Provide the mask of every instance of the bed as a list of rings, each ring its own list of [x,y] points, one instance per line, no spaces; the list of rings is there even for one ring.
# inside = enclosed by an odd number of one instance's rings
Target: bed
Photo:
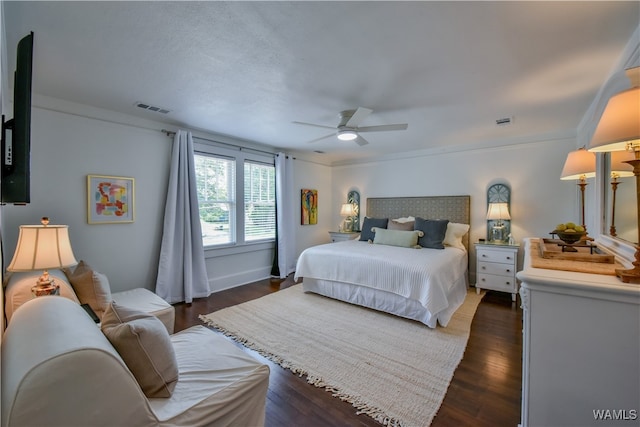
[[[296,280],[302,278],[302,285],[305,292],[311,292],[418,321],[432,328],[438,325],[445,327],[454,313],[464,300],[468,287],[468,257],[469,237],[467,232],[463,235],[458,231],[455,245],[445,245],[444,249],[401,247],[383,244],[373,244],[366,241],[353,240],[314,246],[303,251],[298,260],[295,275]],[[448,219],[451,232],[453,225],[470,224],[470,196],[433,196],[429,197],[367,198],[366,217],[396,219],[410,216],[428,219]]]

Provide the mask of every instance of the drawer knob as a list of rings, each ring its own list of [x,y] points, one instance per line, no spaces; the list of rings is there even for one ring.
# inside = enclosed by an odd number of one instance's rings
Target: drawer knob
[[[505,283],[508,285],[510,285],[510,282],[508,281]]]
[[[506,272],[509,273],[512,271],[510,269],[506,269]]]
[[[506,257],[507,260],[511,260],[511,257],[509,256]]]
[[[487,257],[487,255],[485,254],[480,255],[483,257]]]
[[[485,278],[482,278],[481,281],[484,282],[485,280]]]
[[[481,267],[482,270],[486,270],[486,267],[484,266]]]

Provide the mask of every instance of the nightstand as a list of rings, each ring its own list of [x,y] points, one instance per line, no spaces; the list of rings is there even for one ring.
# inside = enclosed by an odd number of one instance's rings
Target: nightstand
[[[336,232],[330,231],[329,234],[330,234],[331,242],[335,242],[351,240],[356,238],[356,237],[360,235],[360,232]]]
[[[486,289],[512,293],[512,301],[516,301],[516,296],[518,289],[516,275],[519,245],[500,244],[488,242],[479,242],[475,243],[477,264],[476,275],[476,290],[478,294],[481,289]]]

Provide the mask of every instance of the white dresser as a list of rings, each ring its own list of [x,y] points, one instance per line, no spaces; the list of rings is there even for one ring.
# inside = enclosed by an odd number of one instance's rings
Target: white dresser
[[[523,312],[523,340],[522,427],[541,426],[573,426],[640,425],[640,285],[625,284],[613,276],[531,268],[531,241],[526,239],[524,269],[518,273]]]

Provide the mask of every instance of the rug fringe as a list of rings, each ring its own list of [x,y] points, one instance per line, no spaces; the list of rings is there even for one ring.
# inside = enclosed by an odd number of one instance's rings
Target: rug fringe
[[[356,410],[356,415],[364,414],[372,418],[384,426],[393,427],[403,427],[402,421],[387,415],[379,408],[373,407],[364,402],[359,398],[343,392],[338,388],[327,383],[321,378],[310,375],[306,370],[295,365],[285,360],[281,357],[258,347],[255,343],[239,336],[209,319],[204,315],[199,315],[199,319],[204,323],[244,346],[255,351],[264,357],[284,368],[289,370],[300,377],[306,376],[306,381],[310,384],[318,388],[323,388],[332,394],[332,396],[351,404]]]

